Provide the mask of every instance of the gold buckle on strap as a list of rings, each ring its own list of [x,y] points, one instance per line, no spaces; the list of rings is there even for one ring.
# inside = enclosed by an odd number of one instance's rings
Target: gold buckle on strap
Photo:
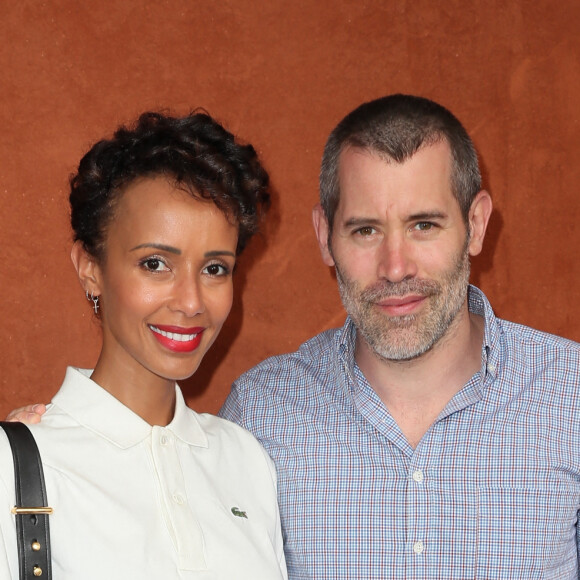
[[[47,514],[49,515],[53,513],[53,508],[47,506],[43,507],[16,507],[16,506],[11,509],[12,514],[19,515],[36,515]]]

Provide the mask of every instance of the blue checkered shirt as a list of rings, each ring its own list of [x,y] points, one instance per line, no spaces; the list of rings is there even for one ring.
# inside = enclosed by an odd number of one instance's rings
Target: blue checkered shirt
[[[354,362],[355,329],[348,318],[343,328],[325,332],[303,344],[296,353],[270,358],[238,379],[221,413],[251,431],[261,441],[278,466],[280,506],[290,579],[330,580],[411,579],[423,580],[512,579],[578,579],[578,511],[580,507],[580,344],[496,318],[484,294],[470,286],[469,310],[486,317],[480,371],[453,397],[414,450]]]

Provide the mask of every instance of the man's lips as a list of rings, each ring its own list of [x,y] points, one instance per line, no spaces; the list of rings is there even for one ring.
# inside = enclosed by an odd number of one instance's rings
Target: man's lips
[[[154,336],[161,345],[174,352],[192,352],[199,346],[204,329],[203,327],[195,327],[187,328],[175,326],[161,325],[148,325]]]
[[[424,295],[410,295],[402,297],[393,297],[385,298],[376,302],[376,305],[388,314],[392,316],[402,316],[415,313],[423,304],[427,297]]]

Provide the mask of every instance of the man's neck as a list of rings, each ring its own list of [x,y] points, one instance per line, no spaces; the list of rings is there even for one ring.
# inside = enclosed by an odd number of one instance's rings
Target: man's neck
[[[469,313],[466,304],[458,315],[446,334],[426,353],[410,361],[387,361],[376,356],[357,333],[356,362],[372,387],[377,393],[407,438],[411,446],[415,447],[436,418],[450,400],[481,367],[481,352],[484,330],[484,319],[476,314]]]

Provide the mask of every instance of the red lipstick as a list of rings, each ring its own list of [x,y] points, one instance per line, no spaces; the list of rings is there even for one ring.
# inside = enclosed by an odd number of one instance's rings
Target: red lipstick
[[[204,329],[203,327],[193,327],[189,328],[165,325],[152,325],[148,325],[154,336],[161,345],[174,352],[192,352],[199,346]]]

